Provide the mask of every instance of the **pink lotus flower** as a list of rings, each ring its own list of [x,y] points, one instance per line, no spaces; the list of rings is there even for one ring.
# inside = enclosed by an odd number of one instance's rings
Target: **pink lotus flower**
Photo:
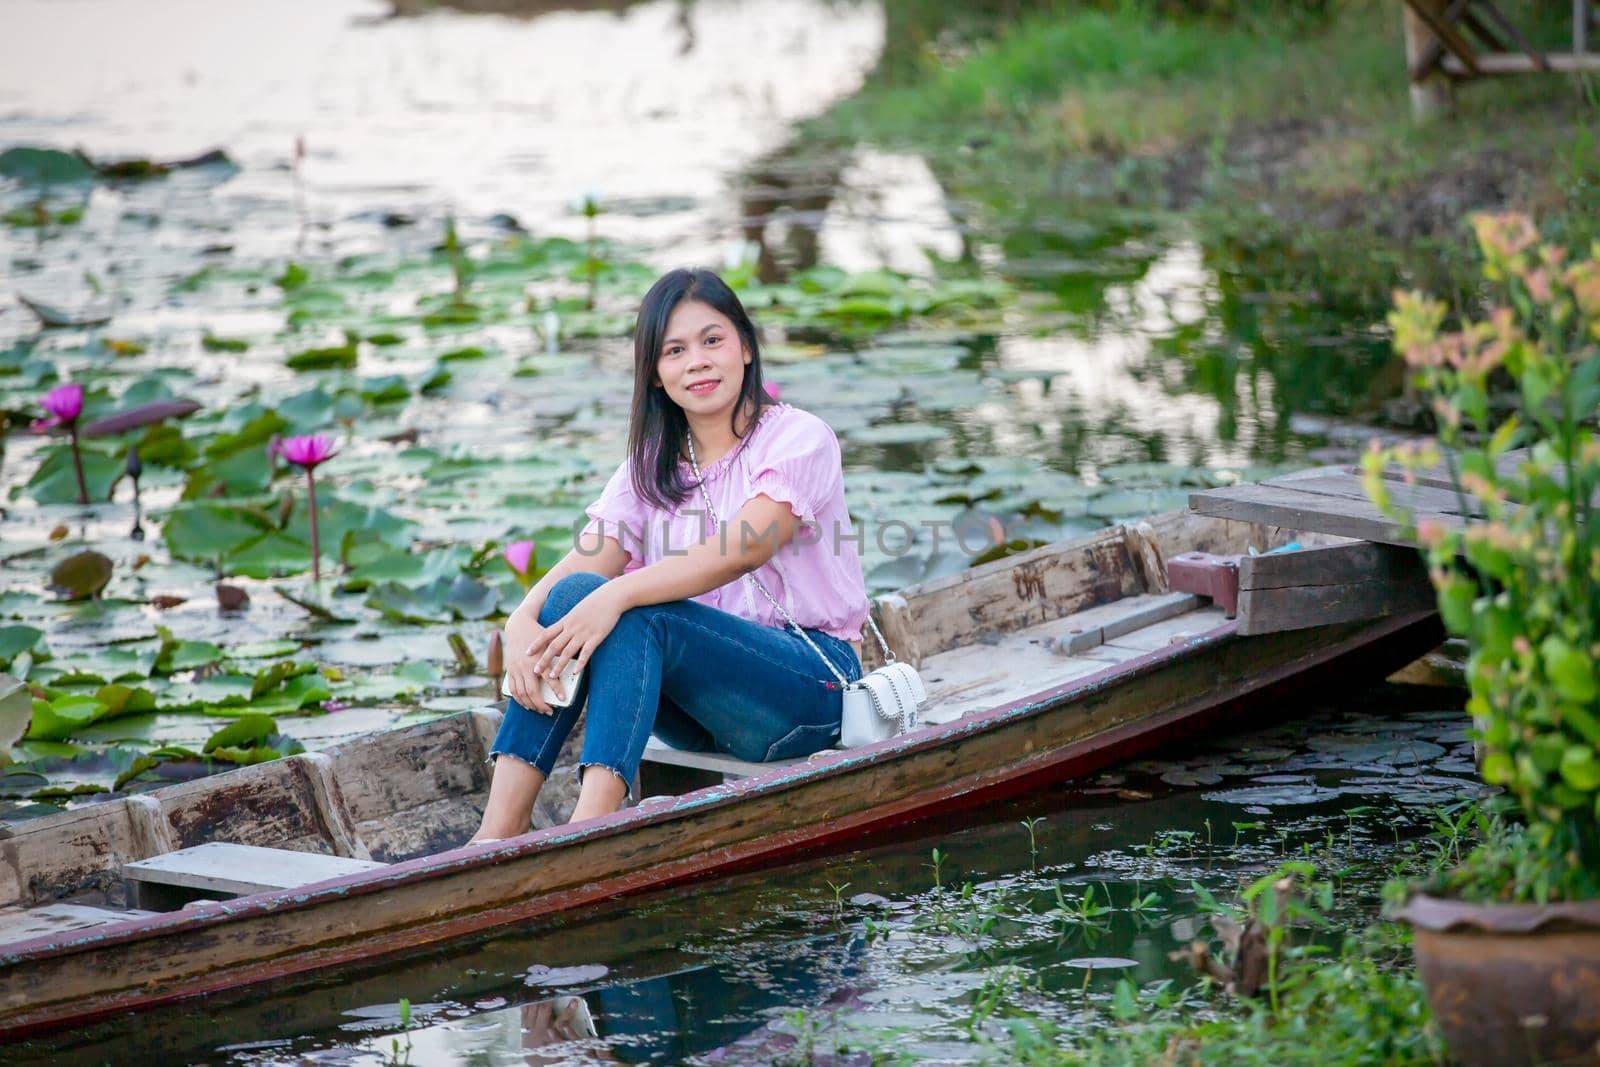
[[[80,504],[87,505],[88,497],[78,440],[77,421],[82,412],[84,399],[83,387],[76,383],[67,383],[56,387],[48,393],[41,404],[50,417],[34,421],[30,428],[36,433],[43,433],[62,426],[68,431],[75,473],[80,493]]]
[[[309,516],[313,581],[320,582],[320,552],[317,516],[314,469],[337,454],[330,437],[324,434],[291,437],[271,442],[268,447],[269,456],[275,454],[304,469],[308,480]]]
[[[503,551],[504,558],[513,571],[520,577],[526,579],[529,575],[530,570],[535,554],[535,547],[533,542],[529,540],[520,540],[507,545]]]
[[[337,455],[337,451],[333,446],[332,439],[326,434],[290,437],[276,443],[276,453],[289,462],[303,467],[309,470]]]
[[[52,388],[41,404],[49,415],[47,419],[36,420],[32,425],[34,432],[42,432],[61,426],[69,426],[76,421],[82,411],[84,393],[81,384],[69,383]]]
[[[764,390],[771,399],[776,401],[781,399],[781,388],[776,382],[768,382],[763,385]]]

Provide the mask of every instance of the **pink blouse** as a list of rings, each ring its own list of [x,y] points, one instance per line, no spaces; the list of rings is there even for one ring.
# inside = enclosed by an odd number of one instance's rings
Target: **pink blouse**
[[[847,641],[860,640],[869,607],[857,546],[857,528],[852,525],[845,503],[840,446],[832,429],[819,417],[785,403],[766,407],[755,425],[732,450],[701,470],[730,549],[738,547],[738,512],[757,493],[787,504],[803,524],[794,537],[753,574],[803,627],[819,629]],[[632,489],[629,463],[625,460],[610,478],[599,499],[585,509],[590,519],[583,532],[598,529],[617,540],[630,556],[625,573],[684,552],[711,535],[712,526],[698,487],[672,512],[649,506]],[[741,577],[692,599],[761,624],[782,627],[785,623],[755,585]],[[688,482],[694,479],[688,462],[680,461]],[[757,542],[765,531],[753,529],[748,536]]]

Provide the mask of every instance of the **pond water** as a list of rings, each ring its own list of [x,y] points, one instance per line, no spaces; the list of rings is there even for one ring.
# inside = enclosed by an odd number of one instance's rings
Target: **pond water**
[[[1052,1021],[1072,1034],[1107,1026],[1116,981],[1126,976],[1149,994],[1190,997],[1201,1012],[1222,1007],[1171,954],[1208,935],[1202,890],[1225,903],[1286,859],[1308,860],[1337,885],[1328,939],[1369,924],[1385,877],[1418,867],[1418,838],[1444,810],[1478,794],[1466,719],[1447,691],[1382,686],[1329,707],[1303,702],[1286,722],[1213,737],[1092,778],[1075,781],[965,821],[934,820],[849,852],[641,899],[551,925],[509,929],[460,947],[304,985],[138,1016],[141,1058],[245,1064],[395,1062],[438,1064],[583,1063],[769,1063],[841,1046],[911,1056],[918,1062],[967,1062],[986,1053],[1004,1062],[1001,1018],[1018,1013]],[[22,1051],[64,1062],[127,1061],[129,1020],[116,1019]]]
[[[17,817],[216,769],[201,751],[221,725],[247,711],[274,717],[235,758],[293,750],[472,706],[492,695],[481,665],[491,617],[516,603],[522,588],[496,550],[530,537],[545,568],[570,544],[573,522],[621,457],[630,391],[629,321],[638,297],[660,267],[697,258],[727,265],[766,331],[767,379],[840,433],[852,514],[868,528],[862,559],[874,592],[954,572],[1006,540],[1016,549],[1184,505],[1190,490],[1349,455],[1365,435],[1306,415],[1348,408],[1370,389],[1383,339],[1319,303],[1312,288],[1270,286],[1166,219],[1066,200],[1046,216],[1005,217],[944,191],[940,161],[864,144],[832,159],[795,156],[793,126],[860,88],[884,47],[884,9],[869,2],[554,4],[537,19],[439,10],[403,19],[370,2],[239,4],[223,15],[196,3],[15,0],[0,10],[0,146],[80,147],[96,159],[224,157],[148,180],[0,180],[0,253],[11,283],[0,295],[0,410],[11,418],[0,456],[0,664],[51,702],[0,780],[0,808]],[[47,390],[66,380],[86,387],[83,421],[162,399],[199,403],[187,420],[82,442],[91,507],[83,508],[64,440],[25,432]],[[304,485],[267,458],[271,434],[332,433],[342,452],[318,472],[324,581],[312,583]],[[95,600],[64,599],[50,588],[55,567],[82,551],[103,554],[111,575]],[[220,610],[219,578],[249,595],[244,609]],[[145,465],[137,484],[124,474],[130,445]],[[440,250],[452,219],[460,252]],[[141,519],[157,536],[129,537]]]

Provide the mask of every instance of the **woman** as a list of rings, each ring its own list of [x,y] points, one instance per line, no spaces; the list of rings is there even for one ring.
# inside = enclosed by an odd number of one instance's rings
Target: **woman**
[[[836,679],[861,677],[860,640],[869,604],[844,498],[839,445],[826,423],[765,394],[755,329],[735,294],[709,270],[674,270],[658,280],[643,299],[635,329],[635,378],[627,458],[610,478],[573,549],[534,586],[506,624],[508,708],[492,750],[495,771],[477,842],[527,833],[534,801],[585,701],[588,709],[574,822],[615,811],[625,802],[651,732],[677,748],[720,751],[757,761],[803,756],[830,746],[839,735],[843,693]],[[558,678],[570,660],[586,668],[570,705],[553,709],[539,693],[543,679],[564,699]],[[811,642],[788,626],[773,601],[785,608]]]

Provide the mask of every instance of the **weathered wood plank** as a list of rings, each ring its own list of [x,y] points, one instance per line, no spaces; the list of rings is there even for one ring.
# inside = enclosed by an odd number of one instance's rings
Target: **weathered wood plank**
[[[1479,515],[1482,511],[1470,497],[1464,501],[1454,492],[1430,486],[1399,483],[1388,487],[1391,500],[1396,507],[1420,517],[1435,515]],[[1280,488],[1357,503],[1371,504],[1360,477],[1342,473],[1269,480],[1261,485]]]
[[[1409,545],[1400,525],[1370,503],[1355,499],[1331,497],[1278,486],[1242,485],[1190,494],[1190,506],[1198,514],[1219,518],[1265,523],[1274,526],[1396,545]],[[1429,517],[1449,527],[1462,527],[1466,522],[1459,516],[1434,514]]]
[[[335,846],[319,812],[312,768],[292,760],[281,760],[233,770],[228,789],[222,790],[206,777],[163,789],[160,793],[163,814],[172,828],[174,842],[181,848],[217,841],[277,847],[332,855]]]
[[[1069,655],[1085,651],[1097,645],[1110,642],[1135,631],[1195,610],[1202,606],[1201,598],[1189,593],[1168,593],[1164,595],[1150,595],[1131,597],[1126,600],[1072,616],[1072,621],[1080,623],[1067,634],[1055,639],[1054,646],[1057,651]],[[1084,618],[1096,612],[1104,612],[1104,619]],[[1119,612],[1108,609],[1123,608]]]
[[[71,903],[55,903],[28,909],[6,909],[0,912],[0,942],[8,943],[35,937],[152,916],[155,912],[133,909],[114,910]]]
[[[281,849],[216,842],[211,842],[123,865],[123,878],[134,883],[181,887],[225,894],[246,895],[274,889],[294,888],[386,867],[383,863]]]
[[[369,858],[389,862],[435,852],[464,840],[477,829],[490,777],[484,761],[494,730],[478,715],[452,717],[342,743],[327,750],[352,833],[365,846]],[[246,843],[275,844],[267,839]]]
[[[895,631],[904,636],[914,635],[897,653],[918,667],[930,655],[1004,634],[1144,591],[1138,568],[1131,559],[1121,526],[999,560],[944,578],[908,588],[899,595],[902,603],[892,605]]]
[[[1152,652],[1201,635],[1229,623],[1222,608],[1207,605],[1196,610],[1172,617],[1109,640],[1105,648],[1123,654]]]
[[[1424,561],[1416,550],[1367,542],[1355,542],[1347,545],[1251,557],[1240,561],[1239,633],[1255,635],[1434,609],[1435,596]]]
[[[653,738],[645,745],[644,758],[653,762],[716,772],[730,778],[744,778],[776,768],[804,762],[804,759],[777,760],[764,763],[741,760],[723,753],[711,752],[699,752],[676,749]]]
[[[1481,73],[1489,75],[1539,73],[1543,69],[1529,56],[1517,54],[1497,54],[1487,53],[1477,57],[1476,61]],[[1558,73],[1586,73],[1600,71],[1600,53],[1552,53],[1543,54],[1549,70]],[[1449,73],[1458,75],[1469,72],[1454,56],[1444,56],[1441,62],[1442,69]]]
[[[91,891],[112,904],[125,903],[119,870],[122,863],[147,856],[148,836],[137,831],[131,819],[127,801],[114,801],[91,805],[13,826],[0,826],[0,905],[32,905]]]

